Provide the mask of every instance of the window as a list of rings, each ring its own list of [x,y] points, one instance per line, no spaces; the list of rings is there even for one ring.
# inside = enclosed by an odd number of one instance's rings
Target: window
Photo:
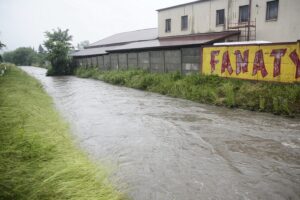
[[[239,21],[240,23],[247,22],[248,22],[249,18],[249,6],[247,5],[243,6],[240,6],[239,9]]]
[[[275,1],[271,1],[267,2],[266,20],[277,20],[278,16],[278,11],[279,1],[277,0],[273,0]]]
[[[181,30],[187,30],[188,28],[188,16],[182,16],[181,19]]]
[[[165,24],[165,32],[171,32],[171,19],[166,19]]]
[[[225,12],[224,9],[220,9],[222,10],[217,10],[216,13],[216,25],[224,25]]]

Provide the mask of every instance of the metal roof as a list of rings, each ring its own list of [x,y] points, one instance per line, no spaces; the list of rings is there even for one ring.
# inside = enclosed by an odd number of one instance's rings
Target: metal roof
[[[104,46],[108,46],[122,44],[131,42],[142,41],[153,40],[158,38],[158,29],[156,28],[152,28],[150,29],[146,29],[133,31],[127,32],[119,33],[103,39],[94,43],[90,44],[87,48],[99,47]]]
[[[222,32],[208,33],[200,34],[188,35],[159,38],[150,40],[138,41],[132,39],[133,42],[124,43],[116,46],[113,42],[111,46],[105,46],[85,49],[74,53],[73,52],[72,56],[77,57],[84,56],[101,55],[106,54],[110,52],[127,51],[146,49],[150,49],[169,48],[181,46],[187,46],[207,44],[222,40],[231,36],[237,35],[241,32],[237,31],[226,31]]]
[[[175,8],[189,5],[198,3],[206,1],[210,1],[208,0],[199,0],[195,1],[182,4],[177,5],[164,8],[162,8],[155,11],[159,11],[158,12],[162,11]]]
[[[100,48],[96,48],[84,49],[71,54],[71,55],[75,57],[84,56],[99,55],[107,54],[106,50],[110,49],[108,48],[110,47],[98,47]]]
[[[227,38],[231,36],[237,35],[241,32],[237,31],[226,31],[224,32],[209,33],[185,36],[180,36],[164,38],[160,38],[155,40],[139,42],[135,42],[115,47],[115,48],[106,51],[110,52],[113,52],[129,50],[151,49],[160,48],[176,47],[180,46],[184,46],[201,45],[215,42]]]

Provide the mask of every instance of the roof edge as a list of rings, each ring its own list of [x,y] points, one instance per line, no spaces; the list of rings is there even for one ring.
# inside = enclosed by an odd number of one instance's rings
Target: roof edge
[[[228,30],[224,30],[226,31],[213,32],[199,33],[193,34],[183,35],[167,36],[163,37],[159,37],[157,38],[161,40],[166,39],[171,39],[175,38],[188,37],[198,36],[207,35],[218,35],[223,33],[227,33],[233,35],[238,34],[242,31],[238,31],[234,30],[232,31]]]
[[[99,45],[95,46],[92,46],[92,45],[101,41],[110,37],[120,34],[128,33],[133,32],[143,31],[147,30],[156,29],[158,30],[158,27],[153,27],[155,28],[147,28],[134,30],[130,31],[126,31],[118,33],[112,34],[114,35],[107,36],[102,39],[92,43],[87,47],[90,47],[91,45],[91,48],[95,47],[99,47]]]
[[[198,43],[192,44],[186,44],[174,45],[170,46],[170,45],[154,47],[145,47],[137,48],[119,49],[115,49],[107,50],[108,53],[123,52],[129,51],[133,51],[146,50],[146,51],[150,49],[172,49],[180,47],[187,47],[200,46],[207,45],[207,44],[216,42],[227,38],[233,36],[240,34],[240,31],[226,31],[222,32],[213,32],[212,34],[224,33],[224,32],[229,34],[203,43],[202,44]],[[191,36],[193,36],[204,35],[209,35],[207,34],[199,34],[195,35],[195,34]],[[158,38],[158,40],[162,40],[162,38]],[[167,37],[170,38],[174,38],[174,37]],[[192,35],[188,35],[190,36]],[[176,36],[175,37],[176,38],[177,38]]]
[[[207,1],[211,1],[209,0],[196,0],[198,1],[194,1],[186,3],[180,4],[173,6],[163,8],[155,10],[158,12],[166,10],[175,8],[189,5],[203,2]]]
[[[157,37],[158,38],[143,40],[139,40],[128,42],[116,43],[112,43],[103,45],[91,46],[85,47],[85,49],[90,49],[104,47],[110,47],[115,46],[124,45],[134,42],[141,42],[154,40],[159,38]]]

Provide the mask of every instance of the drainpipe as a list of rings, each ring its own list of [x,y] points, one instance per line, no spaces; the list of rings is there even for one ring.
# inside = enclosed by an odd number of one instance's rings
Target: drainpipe
[[[250,41],[250,32],[251,18],[251,14],[252,0],[249,0],[249,9],[248,24],[248,28],[247,41]]]
[[[230,14],[232,11],[231,6],[232,8],[232,0],[228,0],[227,11],[227,26],[226,30],[229,30],[230,22]]]

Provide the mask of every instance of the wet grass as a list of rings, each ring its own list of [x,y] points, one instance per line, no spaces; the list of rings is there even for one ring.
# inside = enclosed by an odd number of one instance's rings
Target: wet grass
[[[0,77],[0,199],[27,200],[38,200],[42,199],[65,200],[80,200],[84,199],[93,200],[117,200],[122,199],[121,194],[114,189],[107,180],[107,174],[105,169],[89,161],[86,155],[79,150],[74,144],[67,125],[55,110],[51,99],[44,91],[40,83],[15,67],[10,65],[7,69],[5,75]],[[3,63],[0,67],[4,67]]]
[[[234,79],[228,79],[215,76],[207,76],[196,74],[184,76],[179,73],[156,74],[138,70],[116,71],[100,71],[94,68],[84,69],[86,68],[78,68],[75,72],[76,76],[84,78],[91,78],[101,80],[111,84],[124,86],[154,92],[173,97],[183,98],[201,103],[211,104],[220,106],[224,106],[232,108],[240,108],[254,111],[267,112],[273,113],[279,115],[284,115],[292,117],[300,115],[300,84],[286,84],[263,82],[256,82]]]

